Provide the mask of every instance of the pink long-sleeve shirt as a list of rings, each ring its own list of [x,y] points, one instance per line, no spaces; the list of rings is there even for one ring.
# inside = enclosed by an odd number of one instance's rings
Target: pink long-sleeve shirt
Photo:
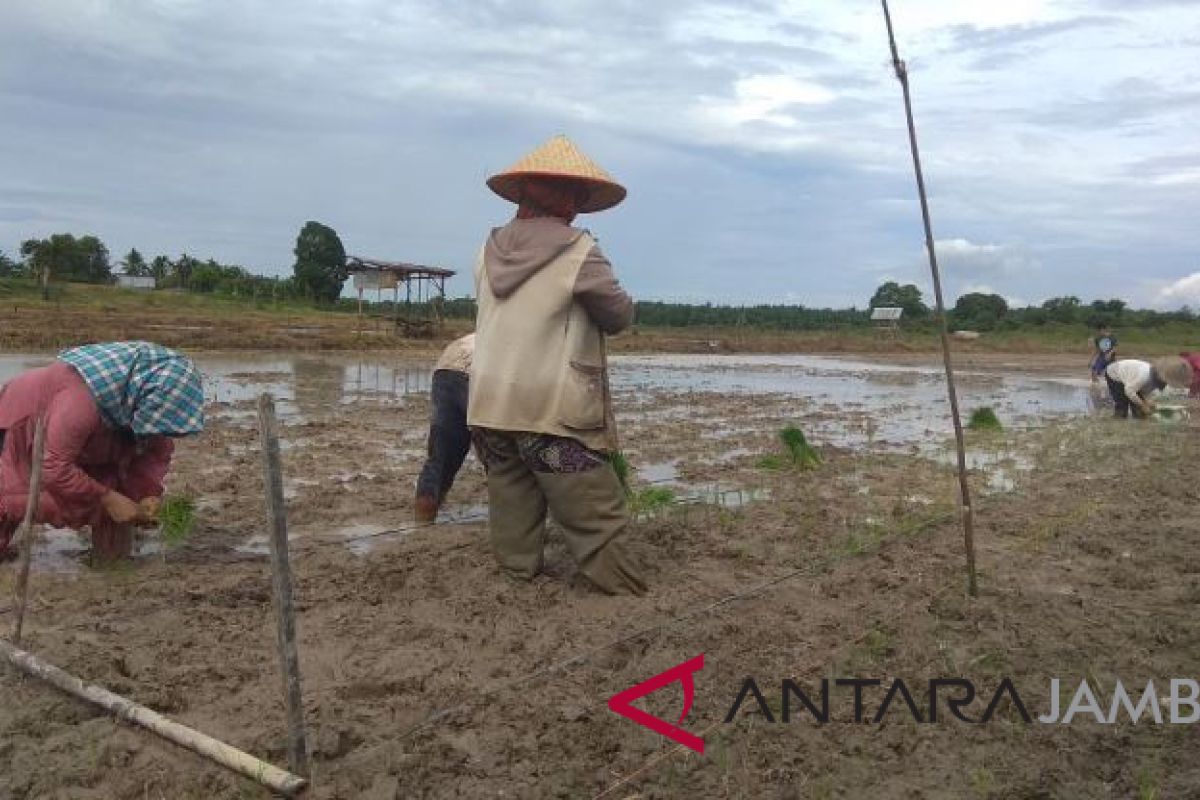
[[[1193,370],[1193,378],[1189,392],[1189,397],[1200,397],[1200,353],[1189,353],[1185,352],[1180,354],[1191,366]]]
[[[170,465],[174,445],[170,437],[156,436],[138,441],[106,425],[84,379],[68,364],[57,362],[50,366],[29,371],[9,381],[0,391],[0,429],[6,432],[0,463],[0,519],[16,520],[24,516],[32,461],[33,439],[38,415],[46,416],[46,434],[38,521],[62,527],[79,527],[105,520],[99,501],[112,488],[135,501],[163,494],[163,479]]]

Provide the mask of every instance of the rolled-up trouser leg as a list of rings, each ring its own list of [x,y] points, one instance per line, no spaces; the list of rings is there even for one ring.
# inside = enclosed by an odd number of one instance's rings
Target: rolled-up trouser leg
[[[471,447],[471,435],[465,423],[465,414],[463,422],[443,432],[444,448],[442,476],[438,495],[439,503],[443,502],[449,493]]]
[[[489,526],[493,548],[500,565],[512,576],[528,580],[536,576],[542,569],[545,532],[546,500],[533,473],[522,459],[515,440],[499,432],[487,431],[484,435],[488,452],[486,463],[489,501]]]
[[[622,487],[611,465],[604,464],[586,471],[560,474],[538,472],[536,477],[547,499],[551,515],[562,526],[568,547],[583,574],[602,591],[612,594],[643,594],[646,587],[641,571],[621,540],[628,527],[630,519]]]

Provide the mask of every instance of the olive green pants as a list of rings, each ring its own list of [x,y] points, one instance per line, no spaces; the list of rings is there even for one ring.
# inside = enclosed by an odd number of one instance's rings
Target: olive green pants
[[[600,590],[610,594],[642,594],[646,588],[639,569],[621,540],[629,526],[630,520],[623,489],[611,465],[606,462],[586,465],[577,471],[563,472],[550,471],[545,464],[519,445],[519,438],[532,435],[489,430],[476,430],[487,472],[491,542],[499,563],[512,576],[529,581],[543,569],[547,511],[562,528],[568,548],[583,575]]]

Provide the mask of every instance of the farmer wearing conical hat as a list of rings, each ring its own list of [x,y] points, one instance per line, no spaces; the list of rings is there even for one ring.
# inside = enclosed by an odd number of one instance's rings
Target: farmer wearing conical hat
[[[1193,377],[1192,365],[1182,357],[1174,356],[1157,359],[1154,363],[1136,359],[1123,359],[1115,361],[1106,368],[1105,375],[1114,404],[1116,417],[1128,418],[1131,409],[1135,418],[1146,418],[1154,413],[1156,407],[1151,395],[1169,386],[1186,389],[1190,387]]]
[[[22,373],[0,388],[0,560],[4,560],[10,539],[26,512],[33,455],[34,432],[39,416],[46,420],[42,484],[36,520],[60,527],[92,527],[93,556],[102,561],[127,556],[132,542],[130,524],[149,524],[156,518],[165,477],[171,462],[175,439],[201,432],[204,426],[202,376],[190,359],[172,350],[148,342],[113,342],[66,349],[52,365]]]
[[[478,309],[468,419],[488,475],[491,538],[497,558],[508,574],[528,581],[542,570],[547,510],[562,527],[569,550],[589,581],[605,593],[643,593],[646,585],[622,541],[630,520],[622,487],[605,454],[613,448],[615,433],[608,411],[604,337],[624,330],[633,322],[633,301],[618,283],[611,266],[588,231],[570,225],[577,214],[607,210],[624,200],[626,190],[561,135],[486,182],[494,192],[518,206],[515,218],[489,235],[475,270]]]

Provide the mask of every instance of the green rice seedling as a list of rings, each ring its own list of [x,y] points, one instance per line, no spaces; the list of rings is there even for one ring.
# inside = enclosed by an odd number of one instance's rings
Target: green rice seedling
[[[1146,767],[1142,767],[1138,772],[1136,777],[1137,785],[1137,800],[1157,800],[1160,796],[1157,784],[1151,771]]]
[[[999,431],[1004,428],[994,411],[991,407],[983,407],[974,410],[971,415],[968,426],[971,430],[978,431]]]
[[[793,467],[800,469],[810,469],[819,466],[822,462],[819,452],[809,444],[802,430],[796,426],[788,426],[783,429],[779,435],[790,459]]]
[[[622,487],[628,495],[631,491],[630,484],[630,480],[632,469],[628,460],[622,451],[614,451],[609,456],[609,460],[615,471]]]
[[[171,546],[177,546],[183,543],[190,534],[195,522],[195,503],[190,497],[174,495],[165,497],[160,506],[158,516],[161,531],[164,542]]]
[[[994,796],[996,785],[996,777],[990,770],[984,767],[979,767],[971,771],[969,777],[972,790],[975,797],[985,800]]]

